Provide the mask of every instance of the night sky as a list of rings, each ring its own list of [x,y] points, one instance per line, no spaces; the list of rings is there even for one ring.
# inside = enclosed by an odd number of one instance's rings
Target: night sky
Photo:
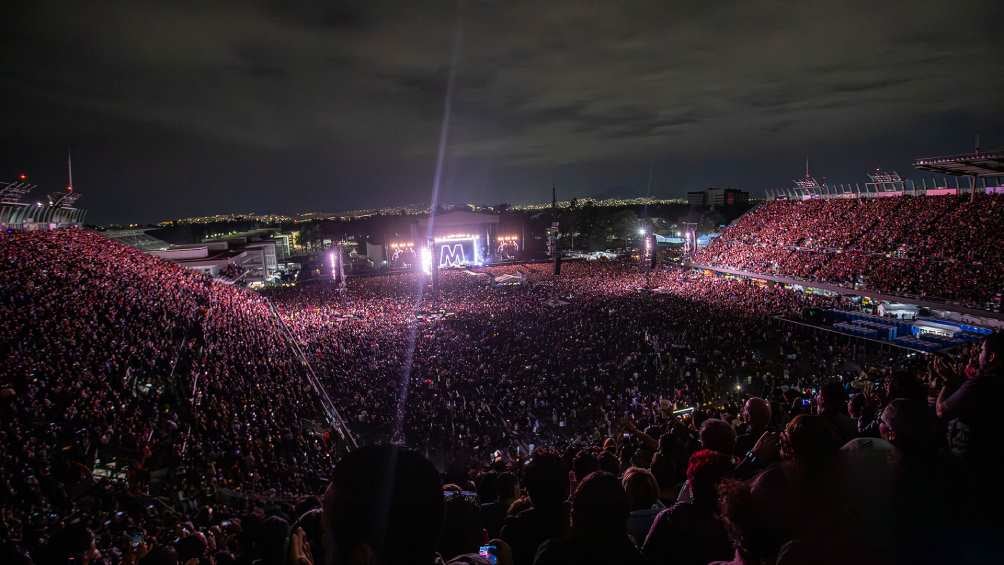
[[[651,165],[654,196],[674,196],[709,185],[729,185],[761,193],[764,188],[790,185],[809,157],[814,172],[835,182],[862,181],[867,170],[882,166],[919,179],[909,162],[914,156],[971,150],[978,132],[985,147],[1004,147],[1004,1],[815,2],[597,1],[336,2],[274,1],[10,1],[4,2],[0,76],[3,80],[1,179],[11,179],[23,169],[48,192],[65,186],[65,150],[72,147],[75,185],[92,222],[147,222],[172,217],[232,211],[283,212],[343,210],[429,201],[454,38],[460,35],[442,198],[447,201],[514,202],[548,200],[553,181],[562,196],[644,196]]]

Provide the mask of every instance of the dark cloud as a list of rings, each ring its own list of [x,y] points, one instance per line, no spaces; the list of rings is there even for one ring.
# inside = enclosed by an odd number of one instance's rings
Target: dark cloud
[[[10,99],[3,112],[4,175],[29,166],[38,182],[59,187],[66,146],[74,147],[77,183],[95,220],[140,220],[225,210],[331,210],[426,200],[432,180],[446,83],[458,21],[462,29],[443,196],[455,200],[517,201],[545,197],[552,180],[570,194],[601,194],[612,188],[644,190],[650,163],[658,173],[654,191],[670,196],[706,184],[733,184],[754,190],[787,182],[807,153],[828,176],[850,182],[878,163],[908,171],[911,155],[965,149],[978,129],[991,144],[1004,125],[1004,45],[995,27],[1004,9],[997,1],[787,2],[584,2],[580,0],[431,2],[242,0],[209,2],[124,0],[93,3],[38,0],[12,3],[3,24],[0,83]]]

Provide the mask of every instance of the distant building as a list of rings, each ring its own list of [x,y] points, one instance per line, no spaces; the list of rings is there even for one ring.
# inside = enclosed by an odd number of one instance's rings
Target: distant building
[[[272,238],[258,239],[254,236],[242,236],[210,241],[198,244],[175,245],[163,250],[149,250],[151,254],[179,265],[214,277],[223,276],[248,283],[263,283],[274,279],[278,272],[278,242]],[[259,237],[267,237],[268,234],[255,234]]]
[[[151,250],[151,254],[186,268],[197,271],[210,276],[217,277],[232,268],[239,268],[246,260],[246,254],[240,251],[204,244],[202,245],[187,245],[175,246],[166,250]]]
[[[246,268],[250,269],[252,273],[257,273],[266,279],[278,272],[277,247],[275,240],[264,240],[258,242],[248,243],[243,247],[248,256],[249,260],[245,263]]]
[[[291,254],[291,244],[292,234],[288,233],[276,233],[272,235],[272,239],[276,245],[277,260],[281,261],[287,259]]]
[[[718,207],[728,207],[748,204],[750,196],[748,192],[732,188],[726,188],[710,187],[702,191],[694,191],[688,192],[687,198],[689,206]]]

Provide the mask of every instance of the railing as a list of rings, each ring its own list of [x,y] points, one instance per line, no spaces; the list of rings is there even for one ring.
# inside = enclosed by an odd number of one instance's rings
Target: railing
[[[305,369],[305,374],[309,383],[316,393],[331,427],[338,435],[348,450],[358,448],[358,442],[338,411],[299,344],[296,338],[270,299],[265,298],[277,326],[291,348],[297,355]]]
[[[859,199],[907,196],[919,196],[959,195],[977,193],[991,194],[1001,192],[1001,186],[989,184],[983,176],[983,183],[959,183],[959,177],[955,176],[953,187],[946,176],[940,181],[932,178],[930,184],[926,178],[918,182],[908,180],[886,183],[824,184],[808,189],[795,187],[764,189],[765,201],[782,200],[800,201],[807,200],[846,199]]]

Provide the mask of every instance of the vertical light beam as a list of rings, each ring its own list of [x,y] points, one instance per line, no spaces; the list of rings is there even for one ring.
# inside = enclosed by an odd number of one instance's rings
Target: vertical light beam
[[[457,16],[444,100],[444,107],[438,144],[437,159],[430,200],[430,213],[427,225],[426,241],[432,241],[434,231],[435,211],[438,205],[445,156],[447,149],[449,128],[451,120],[456,70],[462,48],[463,34],[459,2],[458,1]],[[405,439],[404,428],[416,342],[418,320],[416,316],[412,316],[408,330],[407,348],[399,388],[396,418],[392,439],[393,442],[403,443]],[[413,313],[417,314],[423,300],[425,277],[418,277]],[[431,268],[435,269],[437,265],[433,264]]]

